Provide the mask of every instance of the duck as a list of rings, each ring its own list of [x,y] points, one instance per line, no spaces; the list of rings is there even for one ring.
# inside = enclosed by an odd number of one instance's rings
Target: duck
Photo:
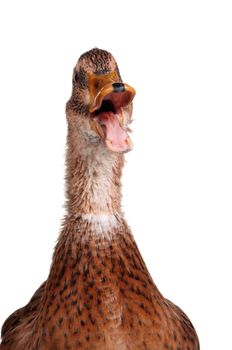
[[[160,350],[199,350],[200,346],[197,334],[190,320],[181,309],[163,296],[156,286],[141,255],[121,208],[121,177],[124,164],[124,154],[132,150],[133,144],[130,135],[130,127],[135,89],[122,80],[116,60],[109,51],[94,48],[81,55],[73,71],[71,96],[66,105],[66,113],[68,130],[67,135],[66,170],[66,212],[59,237],[53,253],[52,262],[47,280],[39,287],[27,305],[19,309],[9,316],[2,327],[0,350]]]

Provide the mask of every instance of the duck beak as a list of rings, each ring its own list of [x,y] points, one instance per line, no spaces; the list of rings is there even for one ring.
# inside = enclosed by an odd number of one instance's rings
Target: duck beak
[[[89,120],[91,129],[97,133],[110,151],[118,153],[124,153],[132,150],[133,144],[128,133],[128,122],[130,121],[131,113],[131,103],[135,95],[135,90],[127,84],[121,82],[121,81],[116,71],[111,72],[111,73],[103,75],[96,75],[92,74],[88,76],[89,80],[90,104],[89,108],[91,116]]]
[[[102,75],[89,74],[88,77],[89,81],[90,103],[90,113],[94,112],[100,108],[104,99],[111,94],[114,93],[118,94],[117,99],[117,103],[115,107],[123,107],[129,105],[132,101],[134,97],[136,92],[132,87],[127,84],[121,82],[119,77],[116,71],[114,71],[108,74]]]

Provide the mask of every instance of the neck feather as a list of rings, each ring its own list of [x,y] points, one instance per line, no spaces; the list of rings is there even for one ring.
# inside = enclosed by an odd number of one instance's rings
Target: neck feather
[[[105,146],[99,141],[90,143],[89,140],[84,140],[78,137],[76,133],[69,129],[68,133],[67,144],[68,145],[66,163],[67,161],[67,174],[66,178],[67,184],[67,203],[68,215],[117,215],[121,213],[121,174],[124,160],[123,155],[115,154],[107,150]]]

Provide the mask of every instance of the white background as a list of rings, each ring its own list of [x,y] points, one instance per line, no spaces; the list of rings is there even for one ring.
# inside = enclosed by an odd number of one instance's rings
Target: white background
[[[0,10],[0,214],[0,323],[17,308],[25,304],[48,274],[53,249],[64,212],[62,207],[64,200],[64,162],[66,127],[64,109],[71,92],[71,82],[72,70],[80,54],[96,46],[112,52],[117,59],[123,79],[137,90],[134,106],[133,140],[136,147],[128,156],[123,178],[124,210],[141,251],[155,282],[163,294],[184,309],[196,327],[203,350],[228,349],[231,345],[232,285],[231,281],[232,251],[231,243],[232,177],[231,153],[232,149],[232,50],[232,13],[229,1],[198,0],[192,1],[79,1],[8,1],[1,1]]]

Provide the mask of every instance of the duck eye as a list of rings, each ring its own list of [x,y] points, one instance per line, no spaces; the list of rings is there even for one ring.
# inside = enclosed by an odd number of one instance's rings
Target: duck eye
[[[78,72],[76,72],[74,76],[74,81],[77,82],[79,81],[80,76]]]
[[[79,88],[84,89],[88,87],[88,83],[85,71],[81,68],[79,68],[79,70],[75,72],[74,71],[73,82],[76,83],[77,83]]]

